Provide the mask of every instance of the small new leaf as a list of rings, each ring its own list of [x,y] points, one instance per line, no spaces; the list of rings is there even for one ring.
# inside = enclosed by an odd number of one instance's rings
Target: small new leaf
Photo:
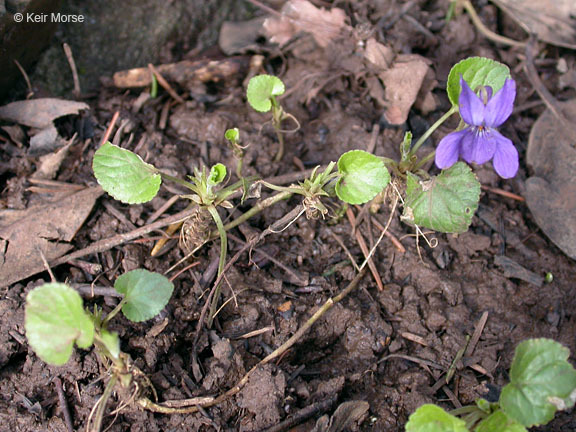
[[[438,406],[430,404],[426,404],[419,407],[415,412],[411,414],[405,428],[407,432],[468,432],[465,422],[448,413]]]
[[[257,75],[250,79],[247,89],[247,100],[253,109],[260,112],[268,112],[272,107],[272,98],[281,95],[285,92],[285,85],[280,79],[274,76],[264,74],[262,75]]]
[[[158,192],[161,182],[161,176],[155,167],[145,162],[135,153],[106,142],[95,152],[93,163],[93,171],[98,182],[106,192],[116,199],[128,204],[144,203],[153,199]]]
[[[231,129],[227,129],[225,133],[225,138],[229,141],[233,142],[235,145],[239,140],[239,129],[237,128],[233,128]]]
[[[88,314],[84,311],[82,299],[78,293],[66,284],[56,283],[48,283],[34,289],[26,296],[25,317],[25,330],[30,345],[39,357],[48,364],[55,365],[62,365],[66,363],[72,354],[74,343],[81,348],[87,348],[92,344],[94,336],[94,325]]]
[[[220,163],[218,163],[211,167],[208,179],[210,185],[216,185],[220,183],[225,179],[227,171],[226,166]]]
[[[507,78],[510,78],[510,70],[506,65],[490,59],[481,57],[471,57],[461,61],[452,67],[448,77],[447,86],[448,97],[453,105],[457,106],[459,102],[459,96],[461,91],[460,80],[460,74],[474,92],[480,86],[488,86],[492,88],[492,95],[502,88]]]
[[[480,194],[480,184],[468,166],[462,162],[458,162],[451,167],[432,179],[425,181],[421,181],[414,175],[408,172],[405,204],[402,218],[409,223],[446,233],[461,233],[467,231],[478,205]]]
[[[558,409],[569,409],[574,406],[576,395],[576,370],[567,360],[570,353],[568,349],[551,339],[531,339],[518,344],[510,371],[510,383],[503,388],[500,398],[500,404],[504,412],[510,417],[527,427],[545,424],[551,420]]]
[[[353,150],[343,154],[339,159],[337,164],[340,175],[335,187],[335,191],[337,195],[341,200],[350,204],[362,204],[371,200],[387,186],[390,180],[390,175],[382,160],[380,158],[362,150]]]
[[[174,287],[172,283],[165,277],[157,273],[150,272],[143,269],[138,269],[126,273],[120,276],[115,282],[114,287],[117,292],[125,295],[123,300],[125,304],[122,308],[123,314],[130,320],[134,322],[141,322],[152,318],[158,314],[167,304],[172,294]]]

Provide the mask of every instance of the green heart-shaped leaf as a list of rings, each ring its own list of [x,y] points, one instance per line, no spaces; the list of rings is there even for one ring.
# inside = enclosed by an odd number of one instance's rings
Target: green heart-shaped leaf
[[[84,311],[82,299],[78,293],[66,284],[56,283],[47,283],[32,290],[26,297],[25,316],[25,330],[30,345],[39,357],[47,363],[54,365],[62,365],[66,363],[72,354],[74,343],[82,348],[88,348],[92,344],[94,336],[94,325],[88,314]]]
[[[172,294],[174,287],[172,283],[165,277],[157,273],[150,272],[143,269],[138,269],[126,273],[120,276],[115,282],[114,287],[117,292],[125,295],[123,300],[125,303],[121,310],[127,318],[134,322],[141,322],[152,318],[158,314],[167,304]]]
[[[343,154],[339,159],[337,164],[339,172],[341,176],[337,182],[335,188],[335,192],[340,199],[350,204],[361,204],[371,200],[387,186],[390,180],[390,175],[382,160],[380,158],[362,150],[353,150]]]
[[[468,432],[465,422],[448,413],[438,406],[430,404],[426,404],[419,407],[415,412],[411,414],[405,428],[407,432]]]
[[[504,412],[510,417],[527,427],[545,424],[552,420],[556,411],[562,409],[569,409],[574,406],[576,399],[576,370],[567,360],[570,354],[569,350],[554,340],[541,338],[523,341],[516,347],[515,354],[510,371],[510,383],[503,388],[500,398],[500,404]]]
[[[270,75],[262,74],[264,75],[257,75],[250,79],[247,89],[247,100],[253,109],[260,112],[268,112],[272,107],[271,97],[282,95],[285,91],[285,84],[277,77]]]
[[[447,86],[447,93],[450,100],[453,105],[458,105],[459,97],[461,91],[460,74],[474,92],[478,86],[487,86],[491,87],[494,94],[502,88],[507,78],[510,78],[510,70],[506,65],[490,59],[482,57],[472,57],[461,61],[452,67],[448,77]]]
[[[462,162],[458,162],[431,180],[421,181],[414,175],[408,172],[406,196],[402,219],[408,222],[437,231],[447,233],[461,233],[467,231],[478,205],[480,194],[480,184],[468,165]]]
[[[106,142],[95,152],[93,163],[93,170],[96,178],[103,189],[116,199],[128,204],[144,203],[154,198],[158,192],[161,182],[161,177],[156,168],[152,165],[145,162],[135,153]]]

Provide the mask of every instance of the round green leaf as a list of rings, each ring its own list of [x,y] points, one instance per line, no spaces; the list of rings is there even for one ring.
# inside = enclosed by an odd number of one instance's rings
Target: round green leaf
[[[341,176],[337,182],[335,188],[335,192],[340,199],[350,204],[361,204],[371,200],[387,186],[390,180],[390,175],[382,160],[380,158],[362,150],[353,150],[343,154],[339,159],[337,164],[339,172]]]
[[[461,61],[452,67],[448,77],[447,86],[447,93],[450,100],[453,105],[458,105],[459,96],[461,91],[460,80],[460,74],[464,79],[474,92],[478,86],[490,86],[494,94],[502,88],[507,78],[510,78],[510,70],[506,65],[490,59],[481,57],[472,57]]]
[[[124,274],[117,279],[114,285],[115,289],[120,293],[125,295],[123,300],[125,303],[121,310],[127,318],[134,322],[141,322],[152,318],[158,314],[165,306],[168,302],[172,294],[174,287],[172,283],[165,277],[157,273],[150,272],[143,269],[137,269]]]
[[[82,348],[87,348],[92,344],[94,335],[94,325],[88,314],[84,311],[82,299],[78,293],[66,284],[56,283],[48,283],[34,289],[26,296],[25,317],[25,330],[30,345],[39,357],[47,363],[54,365],[62,365],[66,363],[72,354],[74,343]]]
[[[216,185],[220,183],[225,179],[227,171],[226,166],[220,163],[218,163],[213,166],[212,167],[209,174],[209,183],[212,185]]]
[[[247,100],[254,110],[261,112],[267,112],[272,108],[271,97],[282,95],[285,91],[284,83],[277,77],[270,75],[262,74],[264,75],[257,75],[250,79],[247,89]]]
[[[527,427],[545,424],[552,420],[556,411],[562,409],[568,409],[574,406],[576,397],[576,370],[567,360],[570,353],[568,349],[551,339],[531,339],[521,343],[516,347],[515,354],[510,371],[510,383],[503,388],[500,398],[500,404],[504,412],[510,417]]]
[[[498,410],[480,422],[476,428],[474,432],[527,432],[526,428],[515,421],[511,419],[502,411]]]
[[[144,203],[154,198],[158,192],[162,178],[155,167],[145,162],[135,153],[106,142],[95,152],[93,163],[93,170],[96,178],[103,189],[116,199],[128,204]]]
[[[447,233],[461,233],[467,231],[478,205],[480,194],[480,184],[468,165],[462,162],[457,162],[451,167],[432,179],[425,181],[421,181],[412,174],[408,172],[406,196],[402,219],[408,222],[437,231]]]
[[[225,137],[226,139],[235,143],[236,142],[239,140],[239,129],[237,128],[233,128],[231,129],[227,129],[225,133]]]
[[[430,404],[426,404],[419,407],[415,412],[411,414],[405,428],[407,432],[468,432],[465,422],[448,413],[438,406]]]

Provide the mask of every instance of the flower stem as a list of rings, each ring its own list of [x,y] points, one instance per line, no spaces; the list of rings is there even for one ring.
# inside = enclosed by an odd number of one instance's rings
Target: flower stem
[[[227,235],[221,218],[215,206],[210,204],[207,208],[216,224],[218,232],[220,237],[221,245],[220,255],[218,269],[218,275],[219,277],[222,273],[226,263],[227,249]],[[208,327],[210,328],[212,325],[220,296],[221,288],[221,281],[216,287],[213,295],[208,318]]]
[[[435,150],[434,150],[426,156],[421,160],[418,162],[414,168],[415,171],[422,167],[425,163],[434,158],[435,154]]]
[[[409,158],[414,155],[415,155],[417,151],[421,146],[431,135],[434,131],[452,115],[458,111],[458,106],[452,106],[452,108],[448,111],[433,124],[418,140],[412,147],[409,154]]]

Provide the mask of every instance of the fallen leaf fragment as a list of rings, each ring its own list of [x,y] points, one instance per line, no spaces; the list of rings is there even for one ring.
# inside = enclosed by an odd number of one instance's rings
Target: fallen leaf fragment
[[[561,123],[548,108],[533,125],[529,139],[526,156],[527,165],[533,170],[534,175],[527,179],[525,196],[527,204],[537,224],[548,237],[569,257],[576,260],[576,152],[575,143],[570,137],[570,133],[564,129]],[[576,121],[576,98],[559,104],[565,116],[572,121]]]
[[[307,0],[290,0],[282,7],[282,15],[280,18],[272,17],[266,19],[263,25],[265,33],[270,39],[270,41],[282,45],[286,43],[298,33],[303,32],[310,33],[314,38],[317,44],[321,47],[325,48],[328,44],[339,36],[344,28],[349,27],[345,25],[346,15],[343,9],[333,8],[330,11],[323,8],[318,8]]]
[[[385,98],[388,106],[384,115],[389,124],[398,125],[402,124],[407,120],[410,109],[415,102],[419,94],[425,78],[429,70],[428,61],[424,58],[418,55],[399,55],[391,68],[380,73],[379,76],[385,88]]]
[[[573,49],[576,49],[576,2],[572,0],[491,0],[511,17],[530,34],[533,33],[537,35],[540,40],[555,45]]]
[[[5,287],[11,284],[45,270],[41,256],[41,251],[49,262],[63,255],[73,247],[69,244],[91,211],[96,200],[103,192],[99,186],[82,190],[57,201],[19,211],[3,210],[0,214],[0,287]]]
[[[54,98],[43,98],[39,99],[24,100],[11,103],[0,107],[0,119],[14,122],[23,125],[40,129],[52,126],[52,122],[56,119],[64,116],[78,114],[82,110],[88,110],[89,106],[86,103]]]

